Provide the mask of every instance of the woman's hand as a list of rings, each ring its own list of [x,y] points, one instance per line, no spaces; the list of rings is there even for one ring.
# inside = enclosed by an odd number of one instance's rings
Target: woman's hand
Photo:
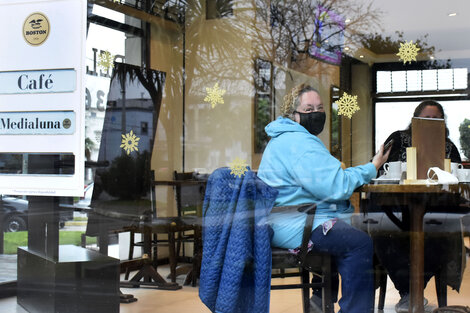
[[[382,144],[379,149],[379,150],[375,156],[373,157],[372,162],[376,168],[378,170],[387,160],[391,149],[388,149],[384,154],[384,145]]]

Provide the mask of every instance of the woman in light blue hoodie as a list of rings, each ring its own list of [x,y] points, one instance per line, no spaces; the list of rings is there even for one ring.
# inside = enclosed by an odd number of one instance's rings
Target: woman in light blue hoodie
[[[372,262],[373,250],[371,238],[365,233],[350,226],[350,218],[354,209],[348,200],[355,189],[376,177],[377,169],[387,160],[388,152],[384,154],[383,145],[370,163],[342,170],[341,162],[334,158],[317,136],[323,129],[326,118],[320,94],[309,85],[301,85],[294,88],[284,99],[284,103],[281,109],[282,116],[266,126],[265,130],[271,138],[264,152],[257,175],[265,182],[279,191],[275,206],[292,205],[315,202],[317,206],[311,238],[315,250],[327,252],[333,255],[342,280],[342,297],[339,302],[342,313],[364,313],[373,312],[373,289]],[[306,214],[294,211],[272,212],[269,217],[269,223],[274,232],[272,246],[286,248],[296,248],[300,246]],[[315,307],[319,300],[314,295],[310,304]]]

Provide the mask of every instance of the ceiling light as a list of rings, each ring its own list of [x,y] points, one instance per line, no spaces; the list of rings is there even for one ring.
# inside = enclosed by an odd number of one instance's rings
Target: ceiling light
[[[430,59],[433,60],[434,60],[434,56],[430,56]]]
[[[455,13],[449,13],[448,15],[449,17],[453,17],[457,15],[457,13],[453,12]]]
[[[362,55],[358,56],[361,58],[364,58],[364,56]]]
[[[344,49],[345,51],[349,51],[351,49],[349,47],[345,47]]]
[[[348,19],[345,20],[345,23],[348,23],[352,21],[348,18]]]

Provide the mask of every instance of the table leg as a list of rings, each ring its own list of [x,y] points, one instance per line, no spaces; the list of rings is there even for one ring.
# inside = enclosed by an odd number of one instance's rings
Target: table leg
[[[168,234],[169,255],[170,265],[170,274],[171,282],[176,282],[176,270],[177,260],[175,248],[176,244],[175,236],[175,232],[171,230]]]
[[[152,234],[151,227],[144,225],[143,228],[143,242],[144,240],[143,249],[144,257],[145,259],[149,258],[152,259]],[[143,279],[145,283],[149,283],[153,280],[152,279],[149,275],[144,275]]]
[[[423,221],[425,210],[425,205],[420,197],[421,202],[417,198],[410,209],[410,284],[410,301],[409,312],[416,313],[420,313],[424,312],[424,244]]]
[[[143,246],[144,253],[143,258],[143,265],[139,270],[129,281],[125,281],[120,283],[121,287],[128,287],[132,288],[141,286],[141,285],[154,287],[158,289],[171,290],[177,290],[183,288],[174,282],[168,283],[156,270],[153,266],[152,255],[152,229],[149,225],[144,225],[143,228],[144,245]],[[154,257],[157,258],[156,254]]]

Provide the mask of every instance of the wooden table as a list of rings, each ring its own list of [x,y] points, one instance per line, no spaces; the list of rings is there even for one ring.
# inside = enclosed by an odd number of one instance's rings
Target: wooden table
[[[466,183],[451,185],[403,185],[395,184],[365,185],[356,190],[363,193],[363,198],[375,194],[375,203],[380,206],[395,205],[401,205],[408,208],[408,212],[410,219],[410,302],[409,312],[418,313],[424,312],[424,244],[423,219],[427,208],[431,205],[437,205],[445,199],[445,195],[458,195],[466,199],[470,199],[470,184]]]

